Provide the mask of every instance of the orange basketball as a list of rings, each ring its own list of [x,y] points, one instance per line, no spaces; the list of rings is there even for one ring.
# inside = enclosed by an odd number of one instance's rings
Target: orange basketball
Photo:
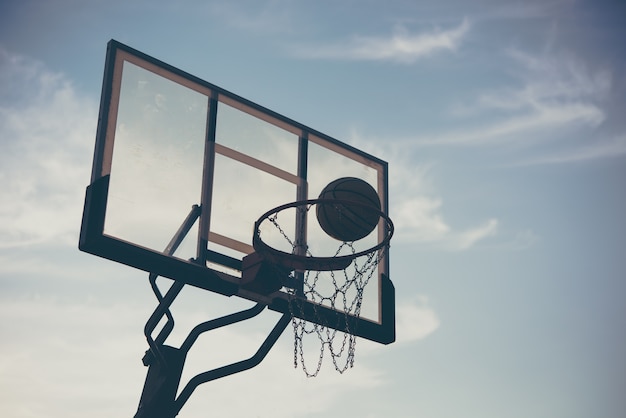
[[[319,199],[337,199],[356,202],[357,206],[344,203],[321,203],[316,206],[316,214],[320,227],[330,236],[341,241],[354,241],[364,238],[374,230],[379,222],[381,206],[380,200],[377,192],[370,184],[358,178],[350,177],[345,177],[333,181],[326,186],[319,195]]]

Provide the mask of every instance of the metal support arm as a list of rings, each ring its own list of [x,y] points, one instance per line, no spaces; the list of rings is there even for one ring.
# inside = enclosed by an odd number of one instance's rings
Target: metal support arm
[[[176,416],[197,387],[201,384],[230,375],[253,368],[262,361],[278,339],[288,324],[291,318],[289,314],[283,314],[266,339],[254,355],[250,358],[205,372],[197,375],[190,380],[177,398],[175,398],[187,354],[197,339],[202,333],[249,319],[261,313],[266,306],[259,303],[251,308],[202,323],[196,326],[190,333],[179,349],[163,345],[158,350],[161,356],[155,357],[147,355],[148,362],[150,366],[138,410],[134,418],[172,418]]]
[[[270,333],[254,355],[247,359],[224,366],[199,374],[192,378],[181,392],[175,402],[174,411],[175,417],[196,388],[200,385],[211,381],[250,369],[261,363],[291,320],[290,314],[283,314]]]

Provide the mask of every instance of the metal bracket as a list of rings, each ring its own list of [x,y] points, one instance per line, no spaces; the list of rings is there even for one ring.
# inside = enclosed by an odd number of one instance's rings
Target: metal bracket
[[[176,396],[186,356],[197,339],[202,333],[249,319],[261,313],[267,307],[262,304],[257,304],[251,308],[205,322],[196,326],[190,333],[179,349],[163,345],[158,348],[162,358],[148,356],[149,368],[140,403],[135,418],[172,418],[176,416],[197,387],[201,384],[253,368],[263,360],[280,336],[291,320],[290,315],[284,313],[254,355],[247,359],[214,369],[197,375],[190,380],[176,399]]]

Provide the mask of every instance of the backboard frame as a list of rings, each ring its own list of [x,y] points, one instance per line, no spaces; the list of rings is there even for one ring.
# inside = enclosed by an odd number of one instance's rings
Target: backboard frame
[[[314,143],[378,166],[382,208],[386,214],[388,210],[388,190],[387,186],[388,166],[386,162],[257,104],[116,41],[112,40],[108,43],[91,179],[91,183],[87,188],[79,242],[79,250],[226,296],[234,295],[265,304],[272,310],[280,313],[299,312],[306,321],[317,322],[321,320],[333,328],[381,343],[388,344],[395,341],[395,292],[393,284],[389,278],[389,254],[384,255],[379,281],[379,321],[374,321],[359,317],[348,317],[339,311],[279,292],[271,295],[258,295],[241,288],[239,278],[226,273],[206,267],[206,261],[222,264],[241,271],[241,260],[209,250],[205,244],[209,239],[209,229],[204,223],[208,222],[210,216],[203,216],[207,204],[200,204],[202,212],[199,217],[199,230],[207,232],[198,234],[198,253],[195,259],[186,260],[106,234],[105,227],[113,148],[120,91],[123,62],[131,62],[157,74],[166,74],[168,78],[203,94],[209,98],[209,117],[207,133],[209,146],[220,147],[219,152],[230,153],[232,158],[245,158],[234,151],[215,143],[215,118],[218,102],[245,109],[246,113],[267,121],[298,136],[298,154],[306,157],[308,144]],[[250,162],[298,184],[298,200],[306,199],[307,159],[300,156],[296,175],[279,172],[275,168],[262,166],[262,162]],[[215,150],[205,153],[205,169],[213,163],[206,160],[215,156]],[[209,199],[210,190],[203,186],[201,200]],[[212,174],[204,172],[203,179],[209,178]],[[250,229],[255,220],[251,219]]]

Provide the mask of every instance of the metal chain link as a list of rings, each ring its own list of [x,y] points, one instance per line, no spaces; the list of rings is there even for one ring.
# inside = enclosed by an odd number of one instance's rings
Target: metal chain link
[[[317,318],[317,323],[311,323],[300,318],[303,312],[294,312],[294,304],[289,303],[292,319],[292,326],[294,334],[294,368],[301,364],[307,377],[316,377],[321,369],[325,352],[329,353],[336,371],[342,373],[354,365],[356,346],[356,337],[349,325],[349,317],[360,317],[365,288],[374,274],[378,265],[381,261],[384,249],[367,254],[360,259],[364,259],[362,263],[356,257],[348,267],[340,271],[333,271],[329,272],[334,290],[333,294],[323,295],[318,286],[322,271],[308,271],[303,275],[304,280],[303,289],[305,298],[313,303],[314,312]],[[317,313],[316,306],[328,306],[337,310],[338,298],[344,314],[346,332],[342,332],[322,323],[322,318]],[[315,370],[311,371],[306,365],[304,351],[305,340],[306,336],[316,336],[319,341],[319,354]],[[279,224],[277,214],[267,217],[292,248],[292,253],[296,253],[296,246]],[[354,254],[357,254],[352,242],[342,242],[334,255],[335,258],[346,248]],[[298,297],[295,290],[291,289],[289,291],[293,298]],[[341,342],[337,343],[337,334],[343,334]],[[337,274],[341,274],[343,283],[338,283]],[[304,253],[308,256],[313,256],[307,247]],[[307,213],[313,205],[307,205],[306,209]],[[355,295],[350,299],[349,294],[351,290]],[[340,363],[343,356],[346,361]]]

